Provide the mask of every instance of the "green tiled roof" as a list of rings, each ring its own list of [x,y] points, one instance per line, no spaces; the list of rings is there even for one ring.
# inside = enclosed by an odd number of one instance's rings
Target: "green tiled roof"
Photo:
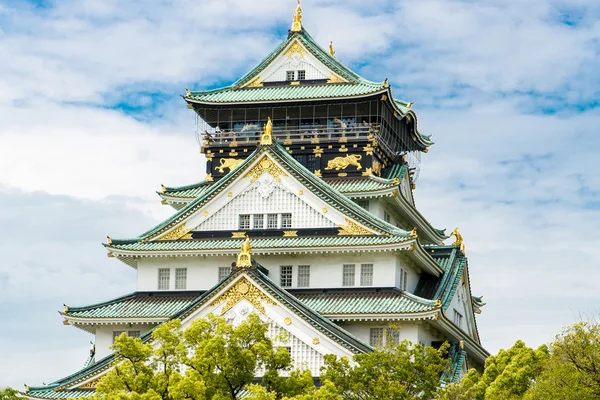
[[[285,171],[297,179],[314,194],[330,205],[339,210],[350,218],[352,218],[370,228],[386,235],[393,235],[409,238],[409,233],[390,224],[376,217],[330,186],[320,178],[316,176],[297,161],[278,143],[274,142],[271,146],[260,146],[235,169],[213,184],[198,197],[168,219],[134,239],[112,239],[113,246],[117,245],[138,243],[160,235],[196,212],[218,194],[239,176],[247,172],[247,166],[267,152],[280,163]],[[183,248],[188,245],[182,244]]]
[[[460,346],[456,344],[451,347],[449,357],[450,355],[450,364],[448,368],[442,375],[442,381],[448,383],[457,383],[459,379],[463,364],[465,363],[467,354],[465,350],[459,347]]]
[[[362,83],[358,84],[348,83],[342,83],[328,84],[319,84],[291,85],[267,87],[247,88],[234,90],[230,87],[223,88],[200,92],[192,92],[186,99],[204,103],[223,103],[264,102],[298,100],[327,99],[351,97],[360,97],[373,94],[387,92],[387,89],[379,84]]]
[[[423,299],[405,292],[397,290],[390,290],[379,292],[355,292],[325,293],[298,293],[294,295],[308,307],[321,314],[326,316],[332,314],[381,314],[404,313],[416,313],[435,309],[435,301]]]
[[[56,391],[53,386],[48,386],[44,387],[40,387],[30,388],[29,392],[22,394],[25,396],[36,398],[47,399],[76,399],[82,397],[89,397],[95,394],[95,390],[64,390]]]
[[[194,292],[137,292],[106,302],[83,307],[69,307],[67,312],[62,313],[63,315],[82,318],[134,318],[138,317],[161,318],[169,318],[177,312],[191,304],[202,292],[192,291]]]
[[[402,243],[410,239],[409,237],[395,236],[390,237],[386,236],[342,236],[320,237],[316,236],[304,237],[282,237],[264,238],[260,237],[252,238],[252,245],[254,252],[264,249],[299,248],[312,247],[316,248],[325,247],[370,246],[376,246],[399,243]],[[234,250],[238,250],[244,239],[199,239],[197,240],[157,241],[141,242],[118,244],[107,245],[107,249],[137,251],[175,251]]]
[[[195,198],[201,195],[205,191],[210,188],[211,182],[202,181],[198,183],[194,184],[175,188],[165,187],[163,192],[156,192],[162,195],[163,194],[167,196],[181,198]]]

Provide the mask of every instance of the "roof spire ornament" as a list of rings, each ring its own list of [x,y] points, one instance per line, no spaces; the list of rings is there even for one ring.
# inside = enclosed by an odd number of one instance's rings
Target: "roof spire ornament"
[[[330,55],[334,57],[335,57],[336,52],[335,51],[333,46],[333,42],[331,41],[330,40],[329,51]]]
[[[269,117],[266,125],[265,126],[263,135],[261,137],[260,144],[264,146],[265,145],[271,145],[272,143],[272,127],[273,127],[271,118]]]
[[[465,247],[463,241],[463,237],[459,232],[459,227],[455,228],[451,234],[451,236],[455,236],[456,240],[452,244],[452,246],[456,246],[459,247],[462,252],[465,253]]]
[[[239,268],[247,268],[252,266],[251,258],[250,253],[251,249],[249,236],[245,235],[245,240],[242,244],[240,253],[237,258],[236,266]]]
[[[293,20],[291,30],[291,32],[298,32],[302,31],[302,13],[301,2],[302,1],[298,0],[297,8],[296,9],[293,16]]]

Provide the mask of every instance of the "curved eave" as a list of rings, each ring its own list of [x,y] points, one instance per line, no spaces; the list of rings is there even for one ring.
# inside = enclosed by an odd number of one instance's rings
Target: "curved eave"
[[[415,312],[391,313],[359,313],[355,314],[341,313],[326,313],[320,314],[333,321],[339,322],[348,321],[361,321],[365,322],[370,321],[412,321],[431,320],[435,320],[439,314],[438,309],[432,308],[431,310]]]
[[[62,313],[61,314],[69,324],[74,326],[83,325],[89,326],[90,325],[107,325],[130,324],[158,324],[169,320],[172,316],[158,316],[146,317],[142,316],[138,317],[116,317],[112,318],[108,317],[81,317],[73,316]]]
[[[414,261],[418,267],[424,270],[437,277],[441,276],[444,272],[443,268],[435,261],[427,251],[423,247],[416,238],[414,242],[409,249],[405,254]]]
[[[440,317],[437,321],[438,326],[444,331],[455,337],[458,340],[463,340],[465,349],[469,355],[478,361],[481,365],[485,365],[485,361],[491,354],[477,342],[471,338],[469,334],[465,332],[454,324],[443,312]]]
[[[276,99],[256,100],[252,99],[240,101],[225,101],[221,102],[217,101],[211,101],[196,99],[193,97],[194,91],[190,96],[186,95],[181,97],[189,104],[195,104],[221,106],[221,105],[256,104],[289,103],[313,102],[318,101],[344,100],[351,99],[359,99],[388,93],[388,88],[383,88],[379,86],[372,91],[358,94],[323,97],[294,98],[290,99]],[[345,85],[353,85],[351,84],[345,84],[331,83],[333,84],[315,85],[309,85],[312,87],[318,86]],[[298,86],[290,86],[289,88],[294,90],[298,88],[309,87],[300,85]],[[255,88],[251,89],[238,89],[241,90],[254,90],[271,89],[269,88]],[[195,92],[205,94],[209,92]],[[225,88],[219,89],[224,91]]]

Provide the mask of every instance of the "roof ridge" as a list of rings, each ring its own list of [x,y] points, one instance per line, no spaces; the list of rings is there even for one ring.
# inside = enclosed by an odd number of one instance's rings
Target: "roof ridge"
[[[92,308],[98,308],[104,306],[110,305],[115,303],[126,299],[135,297],[138,292],[134,292],[106,301],[86,306],[73,307],[66,305],[67,309],[63,314],[68,314],[72,312],[85,311]]]

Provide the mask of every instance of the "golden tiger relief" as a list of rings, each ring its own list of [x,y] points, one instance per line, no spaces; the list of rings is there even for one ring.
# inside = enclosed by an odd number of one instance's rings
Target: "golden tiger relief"
[[[344,157],[337,157],[329,161],[327,166],[324,170],[331,170],[335,169],[337,171],[345,169],[350,165],[358,167],[357,168],[359,171],[362,167],[359,162],[362,158],[362,155],[351,154]]]

